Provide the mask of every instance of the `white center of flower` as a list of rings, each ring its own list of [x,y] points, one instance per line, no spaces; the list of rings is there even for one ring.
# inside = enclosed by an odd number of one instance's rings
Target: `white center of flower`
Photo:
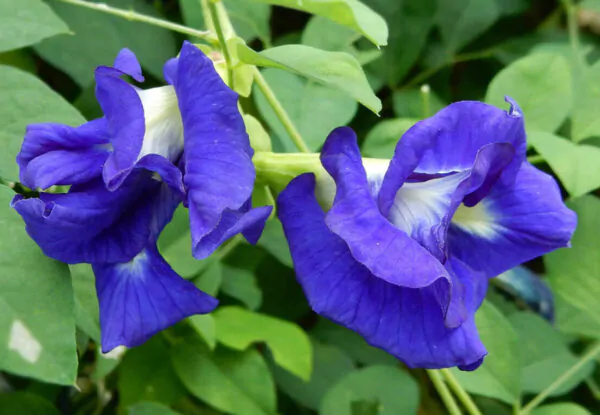
[[[149,154],[158,154],[174,162],[180,155],[183,150],[183,125],[174,88],[170,86],[166,86],[137,91],[141,101],[144,110],[145,124],[145,133],[141,150],[137,160]]]
[[[452,224],[464,231],[480,237],[489,238],[493,237],[498,232],[494,225],[495,221],[494,215],[486,205],[486,200],[484,199],[476,205],[472,207],[468,207],[463,204],[460,205],[452,218]]]

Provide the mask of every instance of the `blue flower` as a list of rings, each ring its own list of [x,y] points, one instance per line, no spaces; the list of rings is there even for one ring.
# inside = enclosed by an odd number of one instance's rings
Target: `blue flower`
[[[131,347],[141,344],[157,332],[192,314],[208,313],[216,307],[217,301],[177,275],[159,254],[156,244],[159,235],[181,202],[189,208],[194,257],[206,258],[225,240],[241,232],[253,244],[259,236],[272,207],[250,209],[255,174],[251,159],[253,154],[237,104],[237,95],[224,84],[208,58],[197,47],[185,42],[178,57],[165,63],[165,77],[169,85],[145,90],[137,88],[122,79],[125,74],[142,83],[141,68],[134,54],[126,48],[120,52],[112,67],[98,67],[95,72],[97,98],[105,116],[77,127],[54,124],[29,125],[17,161],[20,168],[20,180],[26,187],[43,190],[54,185],[71,185],[67,194],[41,193],[35,198],[15,197],[12,204],[25,220],[27,232],[48,256],[67,263],[91,263],[96,277],[96,287],[99,300],[103,352],[121,345]]]
[[[313,174],[304,174],[294,179],[278,198],[279,216],[289,243],[298,279],[315,311],[361,334],[368,342],[389,352],[411,367],[436,368],[457,366],[464,370],[473,370],[481,364],[486,353],[475,326],[474,315],[484,298],[489,279],[523,262],[568,244],[576,225],[576,215],[564,206],[558,186],[552,177],[538,170],[526,161],[526,145],[523,118],[514,102],[509,112],[478,102],[460,102],[451,105],[407,131],[399,142],[392,160],[361,159],[354,132],[348,128],[335,129],[327,139],[321,154],[321,163],[335,181],[336,193],[331,209],[325,214],[315,198],[315,180]]]

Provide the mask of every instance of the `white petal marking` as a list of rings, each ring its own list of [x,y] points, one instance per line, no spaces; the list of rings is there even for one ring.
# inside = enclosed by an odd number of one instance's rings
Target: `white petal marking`
[[[15,319],[12,324],[9,336],[9,345],[8,343],[9,350],[14,350],[26,361],[33,364],[39,359],[43,348],[39,342],[21,320]]]
[[[487,204],[485,198],[482,201],[473,207],[466,207],[465,205],[461,204],[455,213],[452,219],[451,223],[464,231],[487,239],[492,239],[498,232],[498,225],[496,225],[493,213]]]
[[[170,85],[166,86],[137,91],[141,101],[144,110],[145,124],[145,133],[141,151],[138,157],[138,160],[144,156],[150,154],[159,154],[172,161],[176,160],[183,150],[183,127],[176,94],[174,88]]]

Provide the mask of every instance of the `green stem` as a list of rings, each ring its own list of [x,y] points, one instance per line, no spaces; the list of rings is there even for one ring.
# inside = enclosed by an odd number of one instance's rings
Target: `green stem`
[[[58,0],[62,2],[98,11],[120,17],[131,21],[135,21],[145,23],[194,37],[202,39],[212,44],[216,44],[217,40],[214,34],[209,31],[201,31],[182,25],[157,18],[137,13],[132,10],[125,10],[113,7],[103,3],[92,3],[80,0]]]
[[[589,361],[593,359],[600,354],[600,340],[584,355],[580,358],[578,362],[566,371],[560,376],[550,385],[524,406],[519,415],[524,415],[528,414],[575,374]]]
[[[218,40],[226,62],[227,70],[228,84],[231,89],[234,89],[234,79],[233,64],[225,36],[223,30],[216,3],[218,1],[208,0],[208,7],[212,21],[214,25]]]
[[[272,108],[296,147],[302,152],[307,153],[311,152],[285,110],[275,95],[258,69],[259,68],[255,68],[255,82],[265,97]]]
[[[446,384],[445,384],[439,371],[435,370],[428,369],[426,371],[438,393],[440,397],[447,409],[450,415],[462,415],[462,414],[458,406]]]
[[[593,396],[596,400],[600,400],[600,388],[593,377],[592,375],[585,380],[585,382]]]
[[[440,371],[443,376],[450,387],[469,414],[474,415],[482,415],[482,412],[478,408],[475,403],[470,396],[464,389],[457,380],[449,369],[441,369]]]
[[[574,57],[576,61],[579,66],[579,69],[583,69],[585,66],[580,53],[580,46],[578,29],[577,18],[577,8],[573,1],[574,0],[562,0],[563,6],[565,10],[567,17],[567,25],[569,34],[569,38],[571,47]]]
[[[528,156],[526,160],[532,164],[537,164],[541,163],[545,161],[545,159],[542,155],[536,154],[537,155]]]

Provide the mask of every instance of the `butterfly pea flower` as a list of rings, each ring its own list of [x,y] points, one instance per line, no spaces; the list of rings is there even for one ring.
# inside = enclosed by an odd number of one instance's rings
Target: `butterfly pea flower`
[[[477,369],[487,352],[478,335],[474,314],[484,299],[489,279],[530,259],[568,245],[576,224],[576,215],[564,206],[555,180],[526,161],[526,141],[522,113],[513,101],[508,112],[480,102],[459,102],[418,123],[402,136],[391,160],[361,158],[354,131],[346,127],[336,129],[327,138],[320,156],[322,165],[335,182],[335,196],[329,209],[324,211],[315,195],[316,176],[307,172],[292,180],[278,198],[278,214],[289,244],[298,280],[316,312],[359,333],[371,344],[387,351],[411,367],[430,368],[458,367],[464,370]]]
[[[252,244],[258,239],[271,207],[251,209],[251,196],[255,174],[251,159],[253,153],[237,103],[237,95],[223,83],[210,61],[197,47],[185,42],[179,56],[165,63],[164,72],[168,85],[142,90],[123,79],[128,76],[139,83],[144,81],[140,65],[132,52],[126,49],[119,53],[112,67],[101,66],[95,70],[96,96],[105,116],[76,127],[50,123],[29,125],[17,160],[22,184],[33,189],[44,189],[56,185],[70,185],[67,193],[57,194],[41,191],[38,197],[15,196],[12,205],[24,219],[28,233],[48,256],[70,264],[90,263],[96,276],[96,288],[99,301],[102,350],[106,352],[118,346],[137,346],[159,331],[192,314],[208,313],[216,307],[218,301],[177,275],[157,250],[157,238],[181,202],[189,208],[193,255],[200,259],[207,257],[228,238],[241,232]]]

